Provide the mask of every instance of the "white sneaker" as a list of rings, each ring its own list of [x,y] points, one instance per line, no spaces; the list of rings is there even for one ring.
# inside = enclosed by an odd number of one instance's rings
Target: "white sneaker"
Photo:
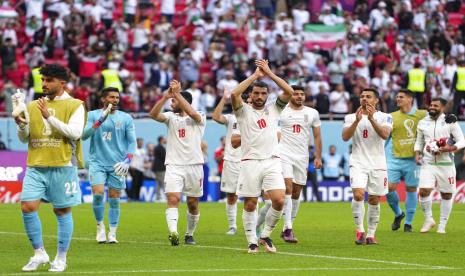
[[[237,232],[237,228],[233,227],[229,228],[229,230],[225,233],[228,235],[235,235]]]
[[[437,233],[442,234],[446,234],[445,228],[446,227],[440,224],[438,227],[437,232]]]
[[[105,226],[103,223],[99,225],[97,225],[97,230],[96,239],[98,243],[106,243],[107,240]]]
[[[37,254],[30,258],[29,262],[24,266],[23,265],[22,271],[28,272],[32,271],[36,271],[40,265],[44,265],[48,263],[49,262],[49,258],[48,254],[44,252],[43,254]]]
[[[434,220],[432,219],[428,219],[427,221],[426,219],[420,231],[422,233],[426,233],[428,232],[436,226],[436,224]]]
[[[47,271],[52,272],[62,272],[66,270],[67,264],[66,266],[66,261],[60,260],[55,259],[52,263],[51,261],[51,266],[49,270]]]
[[[116,233],[112,232],[109,232],[108,235],[108,242],[111,243],[118,243],[117,239],[116,238]]]

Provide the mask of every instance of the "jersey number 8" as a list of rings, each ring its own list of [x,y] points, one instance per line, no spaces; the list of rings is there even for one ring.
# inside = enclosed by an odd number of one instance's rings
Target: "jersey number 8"
[[[368,138],[368,130],[366,129],[364,130],[363,131],[362,135],[363,137],[364,138]]]

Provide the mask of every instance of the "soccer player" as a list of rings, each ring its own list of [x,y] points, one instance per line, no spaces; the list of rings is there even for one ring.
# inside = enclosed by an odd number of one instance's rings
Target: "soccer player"
[[[282,175],[282,168],[278,156],[277,147],[278,143],[277,130],[277,122],[281,113],[291,97],[293,90],[287,83],[272,72],[268,65],[268,61],[260,60],[256,61],[257,70],[233,90],[231,99],[233,108],[238,122],[241,135],[241,165],[238,182],[237,195],[244,197],[243,224],[247,240],[249,244],[248,253],[258,253],[258,242],[264,246],[267,252],[277,252],[270,238],[271,233],[280,219],[284,202],[285,185]],[[262,189],[269,194],[273,206],[268,210],[265,220],[265,227],[257,241],[256,228],[257,221],[256,214],[257,200],[261,193]],[[259,81],[253,82],[266,75],[284,91],[276,100],[267,106],[266,103],[269,93],[267,84]],[[253,86],[250,95],[252,102],[251,106],[243,103],[241,95],[249,86]]]
[[[322,163],[321,158],[322,144],[321,139],[320,128],[321,124],[318,111],[312,108],[304,106],[305,98],[305,93],[303,87],[293,85],[293,93],[289,103],[282,113],[280,119],[281,138],[279,144],[279,151],[283,172],[284,180],[286,187],[284,208],[283,212],[284,226],[281,236],[285,242],[292,243],[297,243],[292,228],[293,221],[295,220],[300,204],[300,196],[302,189],[307,183],[307,169],[309,161],[309,153],[310,129],[312,130],[316,152],[314,163],[316,169],[321,168]]]
[[[58,222],[58,248],[56,258],[51,264],[49,271],[60,272],[66,269],[66,258],[72,237],[73,229],[73,220],[71,208],[81,203],[81,196],[77,168],[83,166],[82,152],[80,138],[84,129],[85,119],[85,111],[82,101],[72,98],[64,89],[66,84],[69,80],[68,70],[63,66],[55,64],[43,65],[40,71],[42,78],[42,88],[45,97],[33,101],[26,107],[30,117],[29,124],[23,124],[20,116],[14,118],[18,124],[18,136],[21,141],[28,144],[28,151],[27,168],[21,195],[21,203],[22,215],[26,233],[34,249],[34,255],[22,269],[24,271],[36,271],[39,266],[49,262],[49,257],[44,248],[42,236],[42,225],[38,215],[38,211],[41,201],[51,202]]]
[[[421,164],[420,175],[420,205],[424,213],[425,220],[420,232],[425,233],[434,228],[436,224],[432,215],[432,202],[431,193],[437,184],[438,189],[441,194],[440,213],[440,222],[436,233],[445,234],[445,228],[451,212],[453,201],[452,197],[456,188],[456,171],[454,161],[454,152],[465,147],[465,141],[460,127],[456,120],[455,115],[445,115],[444,112],[447,102],[444,98],[433,98],[428,109],[428,116],[423,119],[418,123],[416,143],[414,147],[417,163]]]
[[[93,198],[92,206],[97,225],[96,239],[98,243],[105,243],[107,239],[104,221],[104,212],[105,208],[104,199],[105,183],[108,187],[108,201],[109,205],[108,216],[109,227],[108,240],[109,243],[118,243],[116,236],[116,232],[119,221],[120,213],[120,201],[121,191],[126,188],[126,177],[131,159],[136,149],[136,138],[134,124],[131,116],[124,112],[117,110],[120,99],[120,93],[118,88],[109,87],[102,90],[102,96],[103,108],[89,112],[86,125],[82,139],[90,139],[89,173],[90,183],[92,188]]]
[[[192,96],[189,92],[181,91],[181,84],[176,80],[171,80],[169,89],[155,105],[150,112],[150,116],[155,120],[167,124],[168,130],[166,160],[165,190],[167,201],[166,219],[169,231],[169,240],[173,246],[179,245],[179,235],[177,229],[177,225],[179,216],[178,212],[178,208],[182,192],[186,195],[188,211],[187,216],[187,231],[184,238],[185,243],[191,245],[196,244],[193,236],[200,217],[198,203],[199,205],[199,199],[203,194],[203,165],[204,161],[201,146],[202,138],[204,133],[206,122],[206,116],[194,110],[191,105],[192,101]],[[161,109],[169,99],[172,99],[171,107],[174,112],[167,112],[161,113]]]
[[[393,127],[391,135],[386,144],[385,148],[387,160],[389,192],[386,196],[389,205],[393,211],[395,216],[392,226],[392,230],[395,231],[399,229],[403,218],[406,217],[404,228],[404,232],[412,232],[412,223],[417,205],[417,197],[418,177],[419,171],[415,159],[415,153],[413,149],[415,142],[418,122],[426,116],[426,111],[416,109],[413,105],[415,97],[413,93],[406,89],[401,89],[396,96],[396,100],[399,110],[390,114],[393,119]],[[399,205],[399,197],[396,190],[401,178],[403,176],[406,187],[406,197],[405,206],[406,212],[403,212]]]
[[[228,222],[228,230],[226,234],[231,235],[235,235],[237,231],[236,219],[237,215],[237,196],[236,194],[238,177],[240,168],[241,155],[241,151],[240,147],[234,149],[231,144],[231,136],[234,134],[239,134],[237,120],[234,114],[227,114],[223,115],[222,112],[224,105],[230,98],[230,91],[225,90],[222,98],[215,109],[212,115],[213,120],[221,124],[224,124],[227,128],[225,145],[223,169],[221,179],[221,191],[227,194],[226,211]]]
[[[379,95],[376,89],[372,88],[363,89],[360,98],[360,106],[355,113],[346,115],[342,134],[342,138],[345,142],[352,138],[353,142],[352,152],[350,158],[350,182],[353,193],[352,207],[352,211],[356,229],[356,238],[355,242],[357,245],[368,244],[366,245],[379,244],[375,238],[375,233],[380,217],[380,208],[379,201],[380,197],[386,194],[388,186],[387,179],[385,150],[384,147],[385,141],[389,136],[392,129],[392,119],[391,115],[375,110],[379,100]],[[368,194],[368,212],[367,221],[368,231],[365,236],[364,223],[365,208],[364,204],[365,190]]]

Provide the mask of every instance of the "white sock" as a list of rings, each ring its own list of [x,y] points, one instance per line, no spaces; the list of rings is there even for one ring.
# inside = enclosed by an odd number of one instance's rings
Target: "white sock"
[[[101,227],[105,225],[104,224],[103,221],[97,221],[97,226]]]
[[[453,201],[452,199],[446,200],[445,199],[441,199],[440,206],[440,224],[443,228],[444,227],[446,226],[452,209]]]
[[[258,214],[257,226],[261,226],[264,223],[266,215],[268,211],[271,206],[272,203],[271,200],[265,200],[265,205],[261,208],[259,209]]]
[[[283,211],[281,209],[280,211],[276,210],[272,207],[268,210],[265,220],[265,226],[261,234],[260,238],[265,238],[269,237],[277,224],[282,215]]]
[[[113,227],[111,226],[108,228],[110,228],[109,232],[115,234],[116,234],[117,227]]]
[[[41,247],[37,249],[34,249],[34,255],[41,255],[46,254],[46,252],[44,248],[45,247]]]
[[[353,217],[357,232],[365,232],[363,222],[364,224],[364,220],[365,210],[364,201],[357,201],[353,199],[351,204]]]
[[[186,234],[190,236],[193,236],[195,230],[199,220],[200,214],[194,215],[187,212],[187,230]]]
[[[293,223],[295,219],[300,206],[300,199],[292,199],[292,206],[291,219],[292,223]]]
[[[179,232],[177,231],[178,217],[179,217],[178,212],[178,208],[167,208],[165,214],[168,227],[170,233],[173,232]]]
[[[245,210],[243,210],[242,218],[243,222],[243,225],[246,237],[249,244],[254,244],[258,245],[258,243],[256,233],[257,213],[256,211],[249,212]]]
[[[284,222],[283,227],[283,231],[287,229],[292,229],[292,202],[291,195],[285,195],[285,201],[283,211],[283,216]]]
[[[368,229],[367,236],[368,237],[374,237],[379,222],[380,216],[380,206],[379,204],[375,205],[368,204],[367,224]]]
[[[236,221],[237,213],[237,203],[235,203],[231,205],[227,203],[226,204],[226,211],[228,222],[229,229],[230,228],[235,228],[237,229]]]
[[[420,205],[422,209],[424,214],[425,220],[431,220],[432,218],[432,201],[431,196],[426,196],[428,197],[420,197]]]

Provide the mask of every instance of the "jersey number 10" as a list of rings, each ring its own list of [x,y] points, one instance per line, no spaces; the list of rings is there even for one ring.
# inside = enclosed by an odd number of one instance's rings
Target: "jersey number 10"
[[[266,127],[266,121],[263,119],[259,119],[257,122],[258,125],[260,129],[262,129]]]

